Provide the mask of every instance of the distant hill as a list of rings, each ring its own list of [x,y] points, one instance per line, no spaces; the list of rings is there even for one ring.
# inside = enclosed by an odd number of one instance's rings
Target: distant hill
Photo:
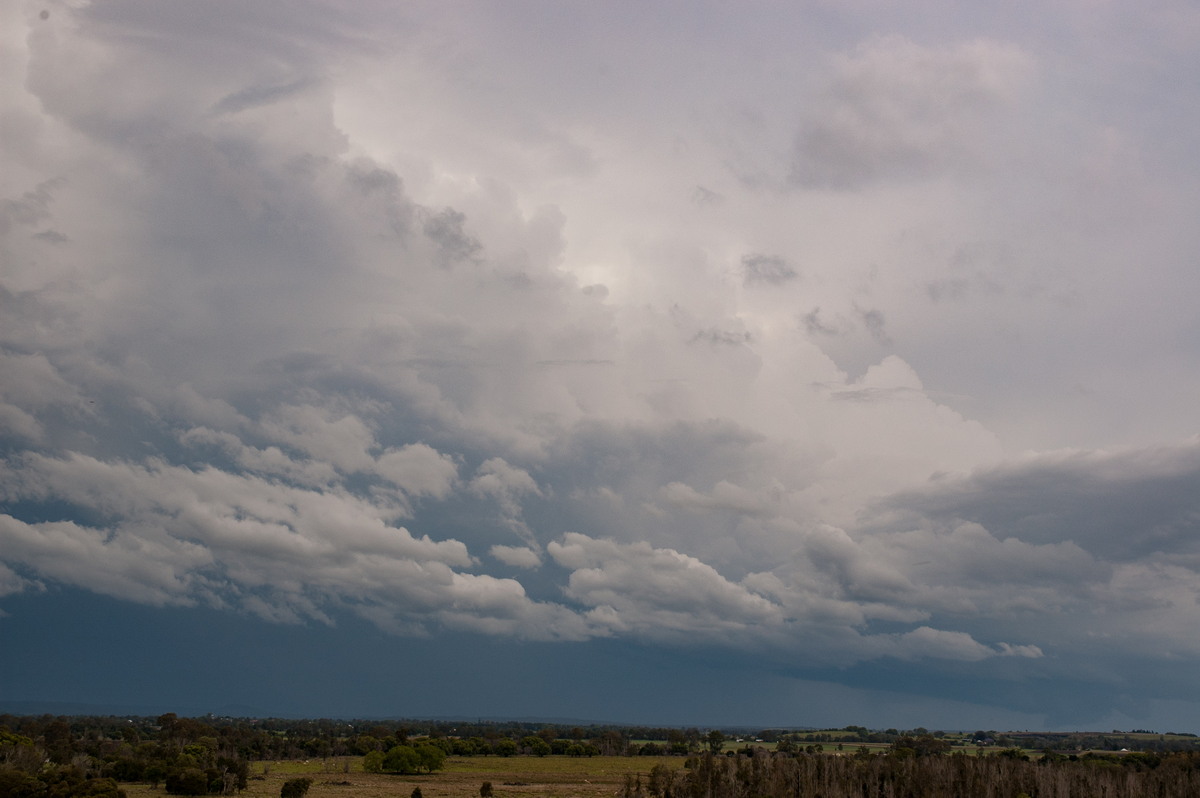
[[[269,714],[258,708],[240,705],[231,705],[214,708],[182,707],[162,704],[133,705],[125,704],[97,704],[78,702],[44,701],[33,700],[15,701],[0,700],[0,714],[74,716],[123,716],[152,717],[171,712],[183,717],[200,717],[210,714],[226,717],[261,717]]]

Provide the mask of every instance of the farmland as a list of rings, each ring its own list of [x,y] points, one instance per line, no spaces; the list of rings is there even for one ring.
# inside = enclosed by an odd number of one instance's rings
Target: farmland
[[[403,775],[363,772],[359,757],[330,759],[325,761],[295,761],[255,763],[242,798],[278,798],[282,785],[288,779],[303,775],[313,780],[306,798],[410,798],[414,788],[420,788],[422,798],[478,798],[484,781],[492,783],[496,798],[587,798],[591,796],[610,796],[620,791],[627,774],[638,772],[647,773],[653,765],[663,763],[676,768],[684,766],[684,759],[670,757],[638,758],[603,756],[584,758],[562,756],[530,757],[504,757],[452,758],[447,761],[444,770],[425,775]],[[128,798],[162,798],[165,794],[161,786],[154,788],[147,784],[122,784]]]
[[[846,727],[839,729],[695,729],[600,726],[557,727],[535,723],[182,718],[169,714],[155,718],[0,716],[0,797],[21,798],[161,798],[166,795],[238,795],[247,798],[470,798],[489,795],[499,798],[755,798],[880,795],[917,798],[933,796],[1091,796],[1180,798],[1200,794],[1200,740],[1193,735],[1150,732],[954,732]]]

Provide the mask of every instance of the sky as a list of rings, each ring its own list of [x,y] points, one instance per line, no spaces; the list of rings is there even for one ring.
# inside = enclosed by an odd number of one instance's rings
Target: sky
[[[136,711],[364,717],[538,717],[671,725],[1200,730],[1200,205],[1200,8],[1188,0],[743,2],[321,2],[0,0],[0,705],[83,704]]]

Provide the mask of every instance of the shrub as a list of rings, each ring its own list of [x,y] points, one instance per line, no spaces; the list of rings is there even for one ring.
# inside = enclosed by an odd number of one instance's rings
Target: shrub
[[[304,798],[304,797],[313,783],[312,779],[302,777],[287,780],[281,787],[281,798]]]
[[[208,791],[209,781],[205,773],[197,768],[189,768],[173,772],[167,775],[164,782],[165,791],[169,794],[182,795],[205,795]]]

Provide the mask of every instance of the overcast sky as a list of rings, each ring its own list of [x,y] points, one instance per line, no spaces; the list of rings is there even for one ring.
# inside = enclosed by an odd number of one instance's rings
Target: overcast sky
[[[546,716],[647,723],[973,728],[1148,728],[1200,732],[1200,158],[1200,11],[1192,0],[1016,2],[322,2],[2,0],[0,64],[0,701],[71,701],[151,709],[337,715]]]

